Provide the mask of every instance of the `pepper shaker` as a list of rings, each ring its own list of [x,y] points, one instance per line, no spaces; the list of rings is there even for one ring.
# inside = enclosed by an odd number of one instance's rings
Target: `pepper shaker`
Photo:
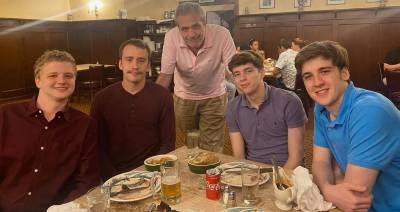
[[[229,208],[236,207],[236,195],[235,191],[231,191],[229,192],[228,201],[226,205],[226,208]]]

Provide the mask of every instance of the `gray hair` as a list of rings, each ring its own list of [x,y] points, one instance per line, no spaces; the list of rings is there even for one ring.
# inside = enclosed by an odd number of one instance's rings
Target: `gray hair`
[[[199,15],[201,20],[201,21],[205,23],[205,15],[204,11],[198,3],[192,2],[183,2],[178,5],[176,9],[175,20],[176,21],[178,16],[185,16],[194,13]]]

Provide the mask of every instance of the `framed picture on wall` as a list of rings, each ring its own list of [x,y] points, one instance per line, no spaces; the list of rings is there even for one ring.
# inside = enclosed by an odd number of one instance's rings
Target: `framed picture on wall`
[[[275,0],[259,0],[259,5],[261,6],[258,6],[262,9],[275,8]]]
[[[327,0],[327,4],[330,5],[344,4],[345,2],[345,0]]]
[[[303,7],[310,7],[311,5],[311,0],[294,0],[294,7],[297,8],[299,7],[299,3],[302,3],[303,5]]]
[[[206,16],[206,23],[209,24],[214,24],[222,26],[226,28],[233,34],[235,19],[234,10],[224,10],[222,11],[207,11]]]
[[[199,0],[199,3],[211,3],[215,2],[215,0]]]

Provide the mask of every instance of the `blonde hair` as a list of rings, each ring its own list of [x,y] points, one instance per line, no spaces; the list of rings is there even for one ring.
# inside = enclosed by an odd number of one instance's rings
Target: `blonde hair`
[[[36,79],[43,68],[44,65],[50,62],[56,61],[59,62],[67,62],[72,64],[74,68],[75,73],[76,75],[76,64],[75,60],[70,53],[66,52],[67,51],[51,50],[47,50],[37,59],[34,65],[34,76]]]

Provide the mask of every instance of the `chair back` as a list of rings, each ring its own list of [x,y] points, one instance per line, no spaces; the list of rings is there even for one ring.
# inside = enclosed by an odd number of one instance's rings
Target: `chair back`
[[[400,71],[387,71],[383,72],[385,73],[387,80],[387,86],[389,90],[391,93],[400,92]]]

